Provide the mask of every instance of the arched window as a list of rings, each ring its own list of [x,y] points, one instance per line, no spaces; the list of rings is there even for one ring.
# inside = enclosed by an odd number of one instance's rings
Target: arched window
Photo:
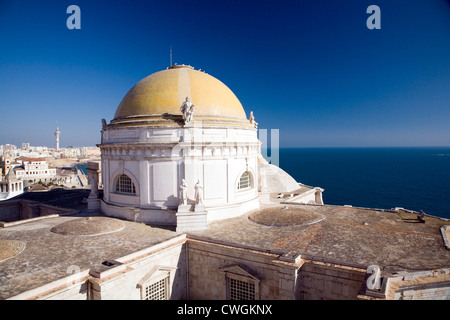
[[[127,175],[123,174],[119,176],[116,183],[116,192],[120,193],[131,194],[136,194],[136,189],[134,184],[130,178]]]
[[[250,174],[248,171],[245,171],[241,176],[238,183],[238,190],[247,189],[252,187],[251,175]]]

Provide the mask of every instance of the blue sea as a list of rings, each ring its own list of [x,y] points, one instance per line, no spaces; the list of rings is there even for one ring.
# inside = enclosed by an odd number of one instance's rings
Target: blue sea
[[[87,175],[87,163],[82,163],[84,164],[77,164],[76,167],[77,168],[81,171],[86,175]]]
[[[307,185],[320,187],[324,189],[323,198],[325,204],[342,205],[351,205],[357,207],[388,209],[399,207],[416,211],[422,210],[427,214],[450,219],[450,147],[425,147],[421,148],[313,148],[279,149],[279,166],[297,181]]]

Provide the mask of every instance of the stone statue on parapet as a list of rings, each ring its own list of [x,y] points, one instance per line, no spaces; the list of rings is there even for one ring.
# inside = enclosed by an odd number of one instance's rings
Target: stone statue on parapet
[[[253,114],[253,110],[252,112],[251,110],[249,120],[252,125],[256,128],[257,128],[258,124],[255,120],[255,118]]]
[[[182,178],[182,182],[179,188],[180,192],[180,204],[183,205],[187,205],[187,185],[184,178],[183,180]]]
[[[195,107],[191,102],[189,97],[186,97],[186,99],[183,103],[180,109],[181,113],[182,111],[184,122],[185,120],[185,124],[190,124],[192,120],[193,116],[194,108]]]
[[[195,203],[198,204],[202,204],[202,195],[201,190],[202,192],[202,187],[199,180],[198,180],[194,187],[195,189]]]

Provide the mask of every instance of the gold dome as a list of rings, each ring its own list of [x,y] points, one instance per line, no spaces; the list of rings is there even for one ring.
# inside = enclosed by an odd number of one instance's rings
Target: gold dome
[[[146,124],[180,124],[182,120],[182,114],[180,108],[187,96],[195,107],[194,116],[194,123],[200,120],[205,124],[221,123],[226,122],[240,123],[245,126],[249,125],[243,106],[231,90],[219,80],[204,72],[195,70],[191,66],[181,65],[175,65],[165,70],[154,73],[139,81],[123,98],[116,111],[112,124],[122,124],[146,120]]]

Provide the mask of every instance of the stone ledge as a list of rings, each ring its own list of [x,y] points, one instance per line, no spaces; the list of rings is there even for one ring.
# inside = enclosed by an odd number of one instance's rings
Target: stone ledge
[[[27,219],[10,222],[0,222],[0,226],[1,228],[5,228],[22,224],[44,219],[51,218],[59,217],[61,215],[57,214],[53,214],[49,215],[43,216]]]
[[[444,242],[444,247],[445,245],[446,249],[450,250],[450,244],[449,240],[450,230],[450,225],[444,225],[446,226],[442,226],[440,229]]]

